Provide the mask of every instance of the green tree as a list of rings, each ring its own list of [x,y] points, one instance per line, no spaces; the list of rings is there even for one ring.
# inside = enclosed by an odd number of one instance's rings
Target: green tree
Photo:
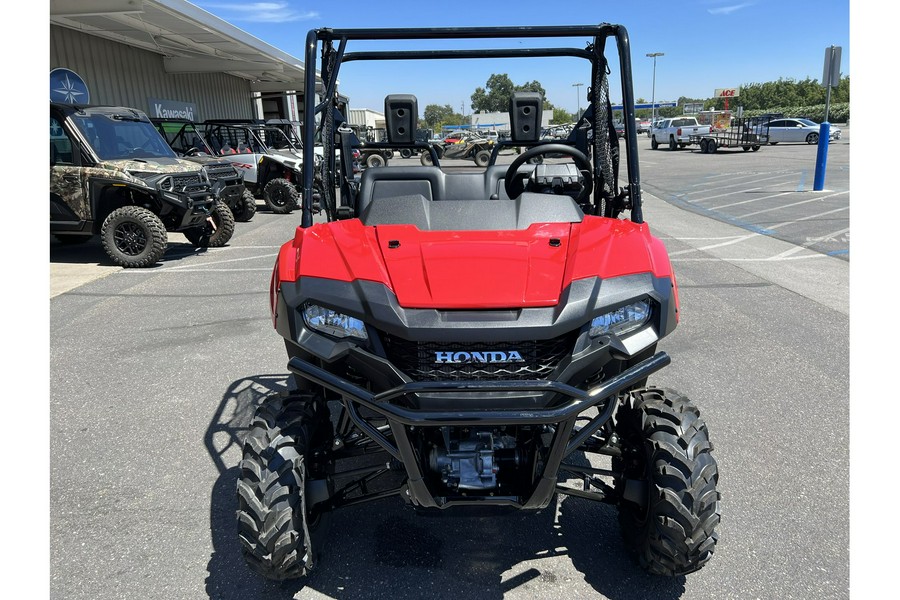
[[[446,125],[457,125],[467,122],[467,118],[455,112],[449,104],[442,105],[430,104],[426,106],[423,115],[423,125],[436,131],[440,130],[441,126]]]
[[[487,81],[485,87],[477,87],[471,96],[471,107],[473,111],[492,112],[506,112],[509,107],[510,97],[514,91],[538,92],[544,97],[543,110],[553,110],[553,105],[547,100],[546,91],[538,81],[534,80],[521,85],[515,85],[507,74],[492,74]]]
[[[550,122],[552,124],[562,124],[571,123],[575,121],[576,116],[572,113],[570,113],[564,109],[560,108],[553,108],[553,116]]]

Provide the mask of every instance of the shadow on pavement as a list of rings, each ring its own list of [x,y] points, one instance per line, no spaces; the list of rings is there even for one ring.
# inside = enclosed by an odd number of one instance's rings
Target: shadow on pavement
[[[50,235],[49,254],[50,263],[67,264],[82,264],[87,265],[92,264],[100,266],[117,266],[110,259],[103,247],[99,236],[95,235],[85,242],[75,244],[58,242],[54,237]],[[180,259],[186,256],[206,252],[206,248],[198,248],[189,243],[177,240],[173,241],[170,237],[165,254],[155,268],[161,266],[168,262]]]
[[[578,583],[579,575],[573,578],[565,557],[598,594],[614,599],[677,599],[684,593],[684,578],[668,579],[648,575],[628,558],[620,539],[615,507],[563,496],[556,505],[537,513],[490,507],[474,507],[458,510],[418,511],[404,505],[400,499],[392,497],[336,511],[317,569],[304,580],[280,583],[268,581],[251,572],[244,564],[236,532],[236,492],[242,439],[256,407],[269,395],[288,392],[285,375],[263,375],[237,381],[228,388],[208,427],[204,443],[220,474],[211,491],[210,529],[214,548],[207,567],[206,591],[211,599],[236,600],[255,596],[279,599],[292,598],[306,588],[332,598],[459,598],[502,599],[508,594],[540,598],[571,593],[571,583]],[[583,455],[569,458],[586,463]]]

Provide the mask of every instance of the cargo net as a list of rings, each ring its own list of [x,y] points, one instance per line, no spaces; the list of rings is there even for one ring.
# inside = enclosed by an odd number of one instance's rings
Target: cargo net
[[[609,100],[608,73],[605,63],[601,63],[598,67],[594,69],[591,95],[592,106],[595,117],[593,125],[593,151],[595,155],[595,180],[599,181],[599,192],[600,202],[598,213],[605,216],[608,212],[608,205],[617,194],[617,186],[619,157],[618,138],[614,133],[611,105]]]
[[[322,199],[328,220],[334,220],[334,207],[336,207],[334,171],[336,167],[335,163],[335,153],[332,148],[335,143],[335,123],[333,106],[337,98],[326,98],[326,105],[324,113],[322,139],[329,141],[325,149],[325,160],[319,163],[320,175],[323,182]],[[332,75],[337,65],[337,53],[330,43],[323,45],[323,63],[326,67],[323,71],[323,79]]]

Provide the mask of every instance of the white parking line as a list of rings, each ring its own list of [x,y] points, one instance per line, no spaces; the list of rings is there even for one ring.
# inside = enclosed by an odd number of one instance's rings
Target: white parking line
[[[764,236],[764,234],[757,232],[753,232],[746,235],[737,237],[720,243],[707,245],[669,253],[670,257],[677,256],[714,249],[741,243],[750,240]],[[767,227],[767,231],[782,228],[803,221],[813,219],[849,209],[849,206],[835,209],[812,215],[808,215],[795,220],[780,223]],[[759,261],[773,260],[784,253],[780,253],[774,257],[746,259],[746,260]],[[792,259],[805,258],[803,257],[792,257]],[[690,238],[676,238],[682,240],[686,240]],[[745,260],[743,259],[732,259],[735,260]]]
[[[256,256],[244,257],[206,262],[203,266],[229,263],[266,258],[270,259],[277,255],[273,254],[265,254]],[[169,268],[172,270],[178,270],[195,267],[199,265],[186,265],[182,266],[176,266]]]
[[[247,272],[263,272],[270,273],[273,267],[263,268],[246,268],[224,269],[208,269],[195,267],[193,268],[179,268],[176,273],[213,273],[222,272],[226,273]],[[174,273],[177,269],[171,268],[163,268],[154,270],[138,269],[125,269],[120,272],[135,275],[147,275],[167,273]]]
[[[734,172],[722,173],[706,176],[702,182],[695,184],[694,188],[702,186],[716,184],[719,182],[711,180],[725,178],[732,179],[736,177],[755,177],[760,173],[747,171],[745,172]],[[783,174],[791,174],[794,172],[780,172]]]
[[[708,210],[719,210],[721,209],[759,201],[774,198],[792,193],[793,192],[781,192],[773,195],[757,197],[728,204],[721,205],[712,207],[708,207]]]
[[[737,237],[721,243],[707,245],[680,251],[670,252],[668,256],[678,256],[700,251],[704,251],[727,246],[742,242],[754,238],[758,237],[762,234],[756,233],[750,233],[750,234]],[[683,240],[687,238],[679,238]]]
[[[850,228],[849,227],[828,234],[820,237],[812,238],[803,244],[787,250],[771,258],[778,259],[785,257],[791,256],[808,248],[808,247],[820,242],[833,239],[845,233],[849,232]]]
[[[715,257],[681,258],[672,259],[671,262],[741,262],[752,262],[761,263],[774,262],[791,261],[822,258],[831,258],[827,254],[819,253],[813,253],[801,256],[789,256],[783,257],[780,255],[770,257],[756,258],[738,258],[730,257],[726,259]],[[805,248],[798,248],[802,250]]]
[[[763,178],[753,178],[753,183],[756,183],[773,179],[777,179],[789,176],[795,176],[797,173],[784,173],[786,174],[781,174]],[[716,189],[724,189],[728,188],[741,187],[746,185],[746,181],[739,181],[730,185],[723,185]],[[715,196],[711,196],[706,198],[701,198],[697,200],[702,202],[714,198],[723,196],[728,194],[720,194]],[[761,187],[756,187],[752,188],[746,188],[741,191],[751,191],[761,189]],[[690,188],[694,190],[697,186]]]
[[[727,240],[736,239],[744,236],[729,236],[707,237],[683,237],[663,236],[659,236],[659,239],[664,240],[690,241],[715,240]]]
[[[779,210],[812,202],[823,200],[840,195],[850,193],[848,192],[840,192],[820,197],[816,197],[786,205],[780,205],[773,207],[742,215],[741,216],[742,220],[747,217],[756,215],[777,210]]]

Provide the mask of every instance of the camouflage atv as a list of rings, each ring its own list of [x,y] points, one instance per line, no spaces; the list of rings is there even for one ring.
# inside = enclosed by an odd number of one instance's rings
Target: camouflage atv
[[[228,161],[215,157],[212,149],[192,121],[184,119],[151,119],[153,124],[178,156],[204,166],[216,197],[228,204],[237,222],[249,222],[257,211],[256,199],[245,185],[243,173]]]
[[[80,106],[50,103],[50,232],[62,243],[80,243],[99,233],[104,249],[115,264],[125,267],[150,267],[161,259],[168,245],[167,232],[180,232],[196,247],[221,246],[228,242],[234,232],[234,216],[226,204],[216,199],[204,168],[194,163],[178,158],[153,126],[145,113],[126,107]]]
[[[438,150],[438,158],[459,159],[473,160],[478,167],[488,167],[494,145],[493,141],[473,132],[462,132],[458,138],[451,142],[446,141],[436,146]],[[434,163],[429,153],[423,152],[420,156],[421,165],[430,166]]]

